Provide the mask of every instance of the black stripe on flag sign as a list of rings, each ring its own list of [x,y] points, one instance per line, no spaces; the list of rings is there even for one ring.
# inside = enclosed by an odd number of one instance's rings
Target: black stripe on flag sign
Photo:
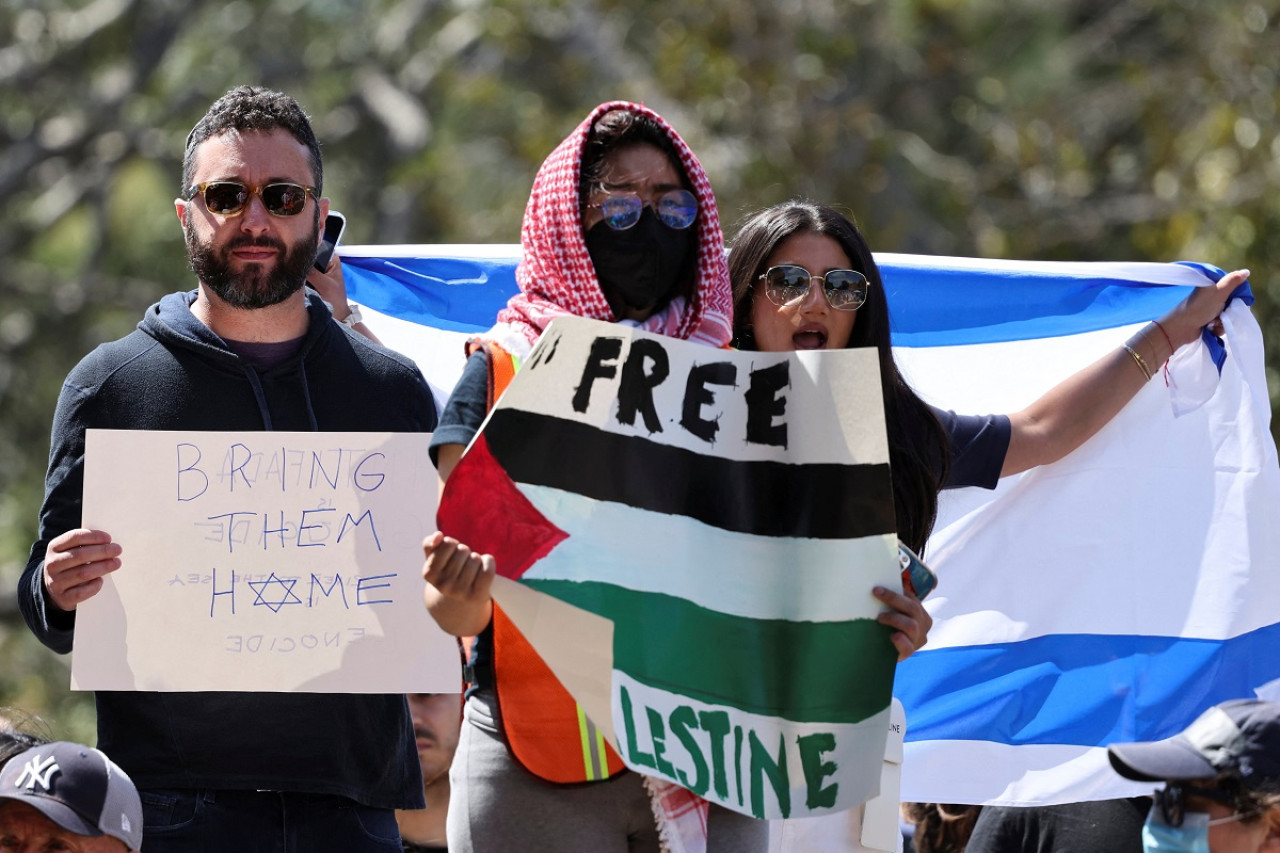
[[[702,454],[635,436],[620,435],[575,421],[502,406],[493,411],[483,431],[490,452],[514,482],[553,488],[655,512],[686,516],[722,530],[758,535],[823,539],[850,539],[894,533],[889,464],[787,464],[774,461],[742,461]]]

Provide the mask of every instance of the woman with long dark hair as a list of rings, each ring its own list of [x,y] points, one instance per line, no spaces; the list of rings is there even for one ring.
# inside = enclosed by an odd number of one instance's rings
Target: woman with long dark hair
[[[889,310],[880,273],[865,238],[850,219],[832,207],[795,200],[757,212],[737,231],[728,260],[734,296],[735,345],[742,349],[773,351],[874,347],[879,351],[898,534],[913,550],[922,551],[936,518],[938,490],[973,485],[994,489],[997,479],[1059,460],[1087,440],[1122,409],[1178,347],[1196,340],[1204,327],[1215,324],[1230,293],[1248,278],[1248,269],[1229,273],[1213,286],[1201,287],[1122,346],[1052,388],[1024,410],[1006,415],[962,416],[932,407],[919,398],[898,370],[890,343]]]
[[[1200,288],[1117,349],[1060,383],[1025,409],[1008,415],[966,416],[929,406],[914,392],[897,367],[890,342],[889,310],[880,273],[865,238],[850,219],[832,207],[794,200],[749,216],[733,240],[729,263],[734,295],[735,344],[739,349],[767,351],[875,347],[879,356],[898,537],[921,554],[936,520],[939,490],[964,486],[994,488],[1000,478],[1059,460],[1100,430],[1151,379],[1152,367],[1164,363],[1181,345],[1194,341],[1206,325],[1221,331],[1218,318],[1230,293],[1248,278],[1247,269],[1230,273],[1213,286]],[[863,850],[857,841],[859,822],[844,814],[775,824],[772,850]],[[949,807],[960,820],[925,824],[930,850],[963,851],[977,808]],[[880,621],[930,627],[933,621],[909,590]],[[900,631],[894,638],[901,652],[922,646]],[[920,804],[916,815],[938,815],[936,804]]]

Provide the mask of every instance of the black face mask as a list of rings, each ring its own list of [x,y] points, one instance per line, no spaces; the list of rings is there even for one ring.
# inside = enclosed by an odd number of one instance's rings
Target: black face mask
[[[586,233],[586,244],[602,290],[616,317],[624,316],[626,308],[653,312],[662,307],[674,297],[685,280],[694,253],[696,225],[685,229],[673,229],[661,222],[651,207],[646,206],[635,226],[623,231],[614,230],[601,220]]]

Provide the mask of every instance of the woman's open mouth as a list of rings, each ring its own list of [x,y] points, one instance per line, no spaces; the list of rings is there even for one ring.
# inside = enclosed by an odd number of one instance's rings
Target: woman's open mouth
[[[818,329],[808,329],[800,331],[793,335],[793,342],[796,350],[812,350],[824,348],[828,339],[826,331]]]

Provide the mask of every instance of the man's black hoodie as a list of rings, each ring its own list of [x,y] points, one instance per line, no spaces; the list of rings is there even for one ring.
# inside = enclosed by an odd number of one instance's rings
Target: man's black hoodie
[[[437,412],[428,386],[412,360],[375,345],[336,322],[316,293],[306,291],[309,327],[296,355],[264,371],[243,360],[189,311],[195,291],[170,294],[149,309],[135,331],[88,354],[66,378],[57,406],[38,537],[20,582],[20,604],[28,625],[47,646],[63,654],[71,650],[75,614],[60,611],[45,597],[42,560],[50,539],[80,525],[86,428],[203,431],[246,431],[250,430],[424,432],[435,429]],[[419,762],[403,695],[294,693],[166,693],[97,692],[98,746],[125,770],[140,789],[183,788],[273,790],[336,794],[382,809],[423,807]]]

